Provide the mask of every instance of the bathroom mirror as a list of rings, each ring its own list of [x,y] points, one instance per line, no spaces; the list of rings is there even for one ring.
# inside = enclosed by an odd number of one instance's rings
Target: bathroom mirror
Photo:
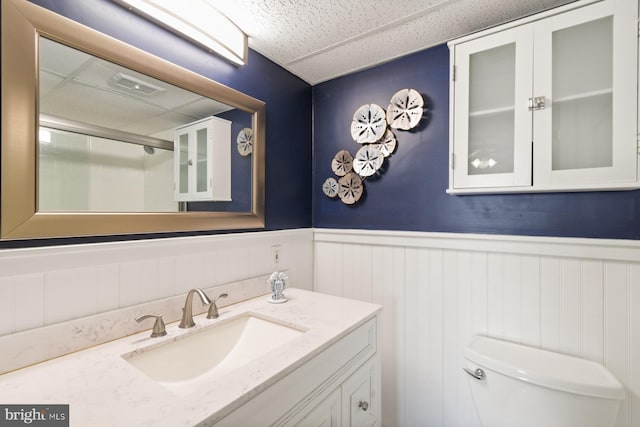
[[[2,132],[0,208],[0,238],[10,239],[250,228],[264,227],[264,103],[218,83],[121,42],[24,0],[2,1]],[[209,117],[230,123],[225,142],[231,153],[228,161],[231,197],[224,200],[178,203],[174,197],[173,130]],[[253,129],[253,153],[242,157],[235,148],[237,133],[246,128]]]

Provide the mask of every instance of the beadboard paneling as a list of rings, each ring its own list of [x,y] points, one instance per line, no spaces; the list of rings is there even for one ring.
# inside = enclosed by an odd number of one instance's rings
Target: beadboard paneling
[[[464,347],[474,335],[487,335],[597,361],[604,364],[626,387],[628,398],[622,404],[616,427],[640,426],[640,242],[609,240],[468,235],[429,233],[315,229],[314,271],[316,291],[355,298],[382,304],[383,422],[384,426],[480,426],[462,368]]]

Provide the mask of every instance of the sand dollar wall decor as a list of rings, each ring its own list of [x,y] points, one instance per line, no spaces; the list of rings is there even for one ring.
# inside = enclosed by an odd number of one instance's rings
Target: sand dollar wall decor
[[[353,172],[351,172],[339,179],[338,183],[339,185],[338,194],[343,203],[350,205],[355,203],[361,198],[363,191],[363,185],[361,177],[357,174]]]
[[[333,198],[337,196],[345,204],[352,205],[362,198],[364,190],[364,179],[378,173],[386,158],[390,157],[396,149],[397,143],[396,137],[390,128],[401,130],[409,130],[415,128],[420,122],[424,113],[424,102],[420,93],[413,89],[402,89],[393,95],[386,111],[377,104],[365,104],[358,108],[353,115],[351,126],[351,136],[355,142],[362,145],[353,157],[348,150],[340,150],[332,159],[331,167],[336,176],[340,177],[338,181],[332,177],[327,178],[321,188],[327,197]]]
[[[351,172],[353,159],[350,153],[346,150],[342,150],[336,154],[331,164],[333,172],[338,176],[343,176],[350,172]]]
[[[370,143],[378,141],[383,136],[387,126],[385,115],[385,111],[379,106],[375,104],[367,104],[362,106],[354,113],[351,128],[351,134],[353,139],[359,143]]]
[[[323,191],[328,197],[333,198],[337,196],[338,194],[339,189],[339,185],[335,178],[331,177],[328,177],[323,184]]]
[[[408,130],[414,128],[419,122],[423,115],[423,106],[424,104],[422,96],[416,91],[412,89],[403,89],[394,94],[387,109],[386,117],[388,123],[392,128],[397,129]]]
[[[389,157],[395,150],[397,143],[395,136],[391,130],[387,129],[382,139],[375,144],[380,150],[384,157]]]
[[[237,145],[237,149],[240,155],[247,156],[252,153],[253,147],[253,128],[243,128],[238,134],[236,139]]]
[[[359,149],[353,163],[353,168],[356,173],[362,177],[366,177],[374,175],[380,168],[384,160],[384,157],[381,151],[376,144],[369,144],[371,145],[366,145]]]

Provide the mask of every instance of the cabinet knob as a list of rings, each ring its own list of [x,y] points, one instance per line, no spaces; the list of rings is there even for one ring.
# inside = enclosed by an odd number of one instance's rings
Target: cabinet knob
[[[369,403],[365,401],[360,401],[358,405],[358,407],[364,411],[367,411],[369,407]]]
[[[193,160],[191,159],[189,159],[187,163],[188,163],[189,166],[193,165]]]

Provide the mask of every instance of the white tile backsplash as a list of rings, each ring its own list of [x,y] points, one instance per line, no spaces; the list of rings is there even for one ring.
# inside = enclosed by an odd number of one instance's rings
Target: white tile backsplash
[[[176,294],[175,287],[176,278],[175,263],[173,259],[169,258],[162,258],[125,263],[120,264],[119,290],[120,300],[120,307],[130,306],[151,300],[160,299],[172,296]]]
[[[15,315],[14,304],[15,306],[14,287],[13,278],[0,278],[0,336],[11,333],[15,330],[15,324],[14,319]]]
[[[180,306],[187,291],[195,287],[207,288],[210,297],[229,291],[229,298],[219,301],[220,307],[251,298],[268,288],[264,276],[272,273],[271,246],[277,244],[286,249],[281,256],[281,269],[287,271],[289,286],[312,290],[313,232],[307,229],[165,239],[9,250],[0,250],[0,339],[10,351],[0,351],[0,366],[3,371],[20,367],[148,328],[133,321],[136,316],[148,312],[163,312],[168,322],[179,318]],[[195,303],[194,312],[203,311]]]
[[[190,289],[196,287],[209,288],[268,274],[272,272],[271,245],[278,244],[282,247],[281,268],[288,271],[291,286],[307,289],[312,289],[312,230],[302,229],[268,232],[260,232],[94,244],[8,250],[0,250],[0,336],[19,332],[184,294]]]
[[[218,273],[217,278],[221,284],[235,281],[246,274],[252,275],[254,268],[250,256],[250,247],[243,247],[241,248],[231,248],[227,250],[217,252],[214,256],[214,260]]]
[[[45,274],[45,324],[50,324],[81,317],[118,308],[118,265],[105,265],[75,269],[54,271]]]
[[[15,322],[14,326],[16,332],[44,326],[44,274],[32,274],[19,276],[13,278],[14,292],[14,315]]]
[[[95,310],[91,314],[98,312],[105,312],[118,308],[120,299],[119,294],[120,292],[118,284],[119,274],[119,266],[115,265],[98,266],[94,269],[95,273],[91,278],[92,283],[95,291]]]
[[[212,286],[218,283],[217,276],[217,268],[215,268],[215,252],[206,252],[193,255],[176,257],[175,262],[176,275],[175,292],[179,293],[185,293],[193,287],[198,287],[203,288]]]

